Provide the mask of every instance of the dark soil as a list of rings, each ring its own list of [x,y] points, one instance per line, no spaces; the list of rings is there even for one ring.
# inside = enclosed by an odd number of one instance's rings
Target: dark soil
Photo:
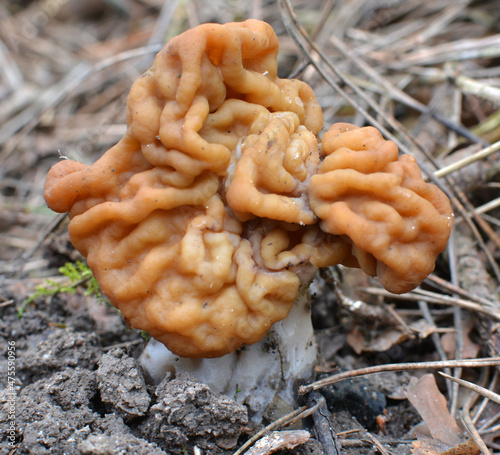
[[[179,454],[192,453],[196,446],[204,454],[229,455],[257,429],[249,421],[247,409],[227,396],[212,393],[207,386],[186,375],[177,378],[167,377],[157,386],[148,382],[136,359],[146,343],[139,332],[128,329],[123,323],[119,312],[109,305],[78,292],[73,295],[64,294],[37,299],[19,318],[13,303],[0,307],[0,331],[2,346],[8,346],[9,341],[15,341],[15,388],[16,399],[15,448],[10,451],[6,431],[0,435],[1,453],[36,454]],[[335,433],[356,430],[352,447],[346,446],[344,453],[359,453],[366,427],[381,434],[375,422],[376,416],[385,415],[388,419],[388,437],[402,438],[416,418],[401,401],[388,404],[384,394],[376,390],[377,384],[366,380],[345,383],[335,391],[331,388],[325,389],[330,424]],[[320,454],[324,451],[315,436],[314,419],[308,418],[301,425],[312,433],[310,441],[292,450],[279,451],[275,453]],[[1,386],[5,387],[1,402],[8,404],[7,376],[3,375]],[[6,413],[1,413],[1,427],[10,425]],[[8,360],[6,355],[0,361],[2,371],[7,371]],[[3,294],[6,299],[15,296],[16,288],[15,284],[8,286],[13,294]],[[407,378],[401,375],[395,382],[401,386]],[[406,444],[398,448],[398,453],[405,453]]]

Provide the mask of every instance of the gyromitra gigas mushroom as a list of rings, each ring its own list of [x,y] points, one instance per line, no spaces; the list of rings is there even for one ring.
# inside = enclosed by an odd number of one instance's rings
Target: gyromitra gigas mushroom
[[[273,324],[287,317],[303,283],[308,283],[317,268],[335,264],[359,267],[371,275],[377,275],[388,290],[400,293],[416,287],[433,270],[436,257],[445,247],[452,224],[452,213],[448,199],[438,188],[424,182],[412,156],[398,157],[396,144],[384,140],[375,128],[341,124],[333,125],[320,142],[318,135],[323,125],[322,112],[311,88],[302,81],[282,79],[277,76],[278,40],[270,25],[253,19],[240,23],[202,25],[173,38],[157,56],[152,67],[133,84],[127,103],[127,131],[122,139],[91,166],[66,159],[49,170],[44,193],[48,206],[58,212],[69,211],[71,241],[86,258],[104,293],[134,328],[144,329],[175,353],[185,357],[217,357],[262,340]]]
[[[320,220],[321,229],[331,234],[348,236],[352,242],[352,252],[362,270],[370,275],[377,276],[384,287],[391,292],[399,294],[415,289],[433,270],[437,256],[445,249],[452,225],[453,216],[448,198],[438,187],[424,182],[415,159],[409,155],[398,156],[398,149],[394,142],[384,140],[379,131],[372,127],[360,128],[354,125],[339,123],[333,125],[324,136],[322,144],[324,157],[318,171],[311,179],[308,191],[310,205]]]

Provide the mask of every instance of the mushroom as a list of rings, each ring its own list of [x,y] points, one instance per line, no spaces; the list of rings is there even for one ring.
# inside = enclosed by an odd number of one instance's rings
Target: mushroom
[[[304,376],[314,362],[312,332],[305,289],[318,267],[340,264],[357,267],[380,277],[385,288],[400,293],[418,285],[433,268],[436,257],[444,248],[452,225],[452,211],[445,195],[422,179],[413,157],[398,157],[396,144],[384,140],[375,129],[336,124],[325,134],[322,144],[318,135],[324,124],[321,109],[311,88],[302,81],[282,79],[277,76],[278,39],[270,26],[262,21],[250,20],[240,23],[204,24],[173,38],[157,56],[151,68],[133,84],[127,102],[127,130],[123,138],[90,167],[68,159],[57,164],[48,173],[44,194],[49,207],[58,212],[69,212],[71,241],[86,258],[104,293],[133,327],[145,330],[177,356],[192,358],[220,357],[264,339],[273,325],[286,318],[299,295],[303,307],[288,329],[281,324],[270,332],[276,334],[298,329],[309,335],[281,341],[290,345],[288,373],[277,377],[294,376],[299,365]],[[246,350],[248,358],[259,355],[264,370],[255,376],[265,377],[269,367],[261,357],[263,346]],[[272,362],[284,357],[276,348]],[[159,346],[151,343],[151,353]]]
[[[394,142],[384,140],[379,131],[372,127],[360,127],[350,124],[338,123],[333,125],[324,136],[322,145],[324,157],[318,171],[311,179],[308,191],[310,205],[320,219],[321,230],[331,234],[348,236],[353,245],[352,251],[361,269],[369,275],[377,276],[384,287],[391,292],[398,294],[410,291],[419,285],[434,269],[437,256],[445,249],[453,223],[453,215],[448,198],[439,188],[424,181],[415,159],[409,155],[398,156],[398,148]]]

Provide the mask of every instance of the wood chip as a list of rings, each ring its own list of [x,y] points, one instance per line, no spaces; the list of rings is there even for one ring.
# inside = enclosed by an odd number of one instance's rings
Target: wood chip
[[[310,438],[310,433],[305,430],[292,430],[290,431],[275,431],[256,442],[254,446],[245,453],[245,455],[267,455],[283,449],[292,449],[307,442]]]

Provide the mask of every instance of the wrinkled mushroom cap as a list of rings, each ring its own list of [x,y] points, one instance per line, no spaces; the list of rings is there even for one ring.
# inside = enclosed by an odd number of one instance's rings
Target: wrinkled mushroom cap
[[[414,289],[433,271],[438,254],[445,249],[453,222],[453,213],[448,199],[444,193],[435,186],[424,181],[415,159],[409,155],[398,156],[397,146],[391,141],[384,140],[379,131],[372,127],[360,128],[354,125],[338,123],[332,126],[323,138],[323,151],[325,156],[317,174],[312,177],[308,190],[311,207],[321,220],[320,224],[323,231],[337,235],[346,235],[353,242],[353,252],[361,268],[370,275],[377,276],[384,287],[394,293],[403,293]]]
[[[445,244],[443,232],[431,249],[432,233],[451,226],[449,209],[438,190],[423,183],[412,157],[397,159],[397,149],[368,128],[351,136],[344,126],[333,126],[319,146],[318,134],[323,124],[322,112],[310,87],[301,81],[277,78],[278,41],[270,25],[252,19],[242,23],[205,24],[188,31],[171,40],[157,56],[151,68],[133,84],[127,103],[127,133],[91,167],[67,159],[55,165],[48,174],[43,196],[54,211],[69,212],[71,241],[86,258],[104,293],[133,327],[145,330],[179,356],[191,357],[217,357],[262,339],[273,324],[287,316],[302,283],[309,281],[317,267],[341,263],[364,268],[369,274],[379,274],[384,285],[397,292],[421,281],[433,267],[419,258],[422,251],[431,263]],[[444,218],[439,227],[417,214],[422,208],[426,215]],[[377,219],[378,206],[384,209],[397,223]],[[397,259],[397,252],[412,260],[409,266]],[[384,183],[373,183],[369,173],[382,176]],[[370,241],[358,233],[367,228]],[[381,163],[366,165],[364,159],[375,160]]]

